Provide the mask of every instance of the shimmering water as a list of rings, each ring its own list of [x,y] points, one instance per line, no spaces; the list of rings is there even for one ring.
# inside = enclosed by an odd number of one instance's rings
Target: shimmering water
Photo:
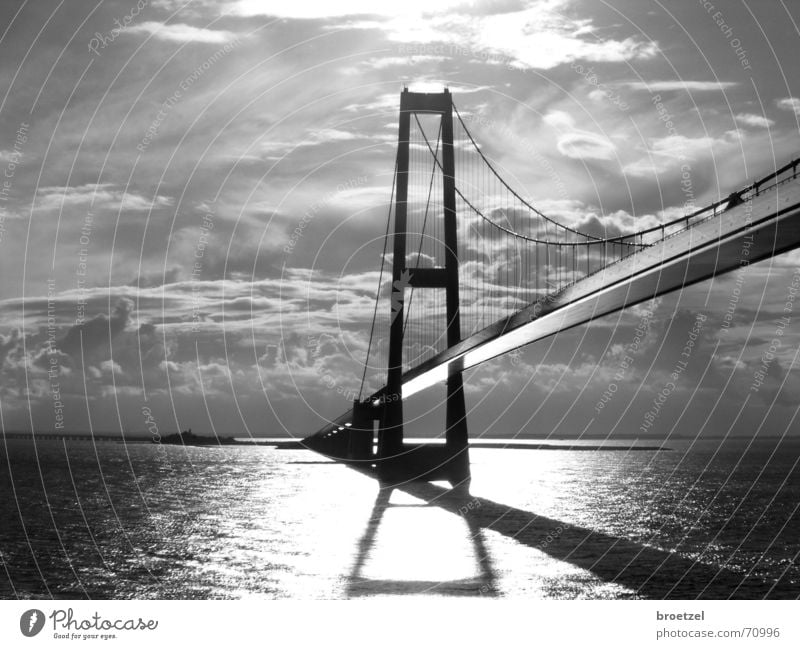
[[[43,441],[37,444],[7,439],[0,447],[0,593],[1,597],[144,598],[230,598],[253,597],[334,598],[386,595],[580,598],[687,597],[799,597],[800,511],[800,443],[767,439],[751,445],[741,442],[668,443],[673,451],[472,450],[473,478],[469,493],[454,492],[434,483],[382,489],[374,479],[309,452],[241,447],[189,448],[133,444]]]

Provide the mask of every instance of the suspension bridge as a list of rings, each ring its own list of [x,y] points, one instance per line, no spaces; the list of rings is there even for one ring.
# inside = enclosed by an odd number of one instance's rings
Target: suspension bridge
[[[462,372],[518,348],[640,302],[787,251],[800,245],[800,158],[700,210],[633,232],[610,232],[597,221],[569,225],[546,215],[513,189],[476,142],[448,93],[415,93],[406,89],[401,94],[397,155],[374,313],[360,391],[350,410],[303,440],[308,448],[392,480],[449,480],[453,485],[469,483],[469,444]],[[414,394],[441,383],[446,385],[444,444],[410,445],[403,437],[403,401]]]

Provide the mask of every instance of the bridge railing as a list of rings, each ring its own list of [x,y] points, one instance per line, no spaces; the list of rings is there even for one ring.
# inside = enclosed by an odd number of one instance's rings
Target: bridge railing
[[[800,158],[796,158],[782,167],[720,200],[714,202],[695,211],[667,222],[636,232],[611,238],[582,243],[582,245],[618,245],[627,246],[627,252],[615,258],[606,265],[562,286],[543,299],[549,299],[581,280],[602,272],[609,267],[651,246],[678,235],[706,221],[717,217],[728,209],[744,203],[795,179],[800,175]]]
[[[674,236],[697,224],[714,217],[728,209],[760,195],[792,180],[800,176],[800,158],[796,158],[783,167],[752,183],[722,199],[688,214],[644,230],[614,238],[606,241],[628,240],[634,237],[644,237],[648,235],[656,235],[652,243]]]

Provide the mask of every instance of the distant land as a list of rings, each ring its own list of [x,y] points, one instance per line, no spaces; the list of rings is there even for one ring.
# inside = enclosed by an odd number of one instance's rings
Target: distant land
[[[597,435],[547,437],[539,434],[538,436],[518,436],[514,438],[488,437],[470,439],[469,447],[476,449],[599,451],[674,451],[664,444],[692,441],[722,441],[735,442],[750,441],[751,437],[739,436],[704,435],[698,438],[680,434],[668,437],[612,437]],[[154,437],[149,433],[79,432],[38,432],[34,435],[29,431],[13,431],[0,434],[6,440],[20,440],[53,441],[122,443],[129,444],[156,444],[191,447],[249,446],[270,447],[283,450],[301,450],[306,448],[302,438],[280,437],[260,437],[246,438],[195,434],[190,429],[181,433],[172,433]],[[422,444],[443,444],[443,440],[435,438],[407,438],[406,443],[411,446]],[[781,436],[771,435],[760,435],[759,440],[779,440]],[[785,436],[783,441],[791,441],[797,437]]]
[[[137,444],[142,443],[199,447],[232,446],[267,446],[280,449],[305,449],[305,445],[301,439],[283,438],[237,438],[226,436],[196,435],[189,430],[181,433],[174,433],[155,438],[151,435],[135,434],[121,434],[58,433],[46,432],[33,435],[29,432],[4,433],[4,438],[37,441],[84,441]],[[476,439],[470,441],[470,448],[531,450],[632,451],[664,451],[673,450],[662,446],[640,445],[638,440],[604,440],[604,444],[585,444],[587,440],[567,439],[540,441],[513,439]],[[417,438],[405,440],[409,446],[421,444],[443,444],[443,440]],[[568,442],[578,442],[571,444],[556,444],[555,441]]]

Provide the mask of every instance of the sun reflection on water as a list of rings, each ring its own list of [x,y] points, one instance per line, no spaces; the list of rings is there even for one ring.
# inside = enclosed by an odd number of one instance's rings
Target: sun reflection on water
[[[670,454],[476,449],[472,454],[473,481],[468,492],[433,483],[383,484],[364,474],[306,451],[277,451],[267,448],[200,449],[101,446],[97,457],[77,443],[68,448],[70,463],[65,462],[63,445],[41,445],[37,452],[50,469],[45,477],[53,517],[65,544],[63,554],[53,554],[49,518],[40,518],[41,483],[32,449],[17,443],[4,466],[12,467],[28,529],[43,530],[27,542],[14,511],[8,512],[4,557],[18,594],[34,597],[45,592],[29,558],[34,553],[54,595],[65,596],[172,598],[336,598],[396,595],[557,598],[664,597],[728,596],[739,585],[742,573],[753,570],[745,592],[765,594],[778,575],[787,575],[778,593],[797,593],[793,554],[797,537],[791,535],[792,505],[800,496],[785,476],[792,472],[791,453],[777,455],[772,472],[758,476],[759,461],[735,470],[737,449],[709,465],[706,456]],[[729,523],[733,511],[750,532],[748,544],[740,547],[741,535]],[[103,466],[104,489],[98,492],[98,460]],[[75,517],[75,498],[80,499],[84,516]],[[126,471],[128,454],[135,471]],[[756,459],[770,456],[767,446]],[[769,516],[760,516],[769,502]]]

